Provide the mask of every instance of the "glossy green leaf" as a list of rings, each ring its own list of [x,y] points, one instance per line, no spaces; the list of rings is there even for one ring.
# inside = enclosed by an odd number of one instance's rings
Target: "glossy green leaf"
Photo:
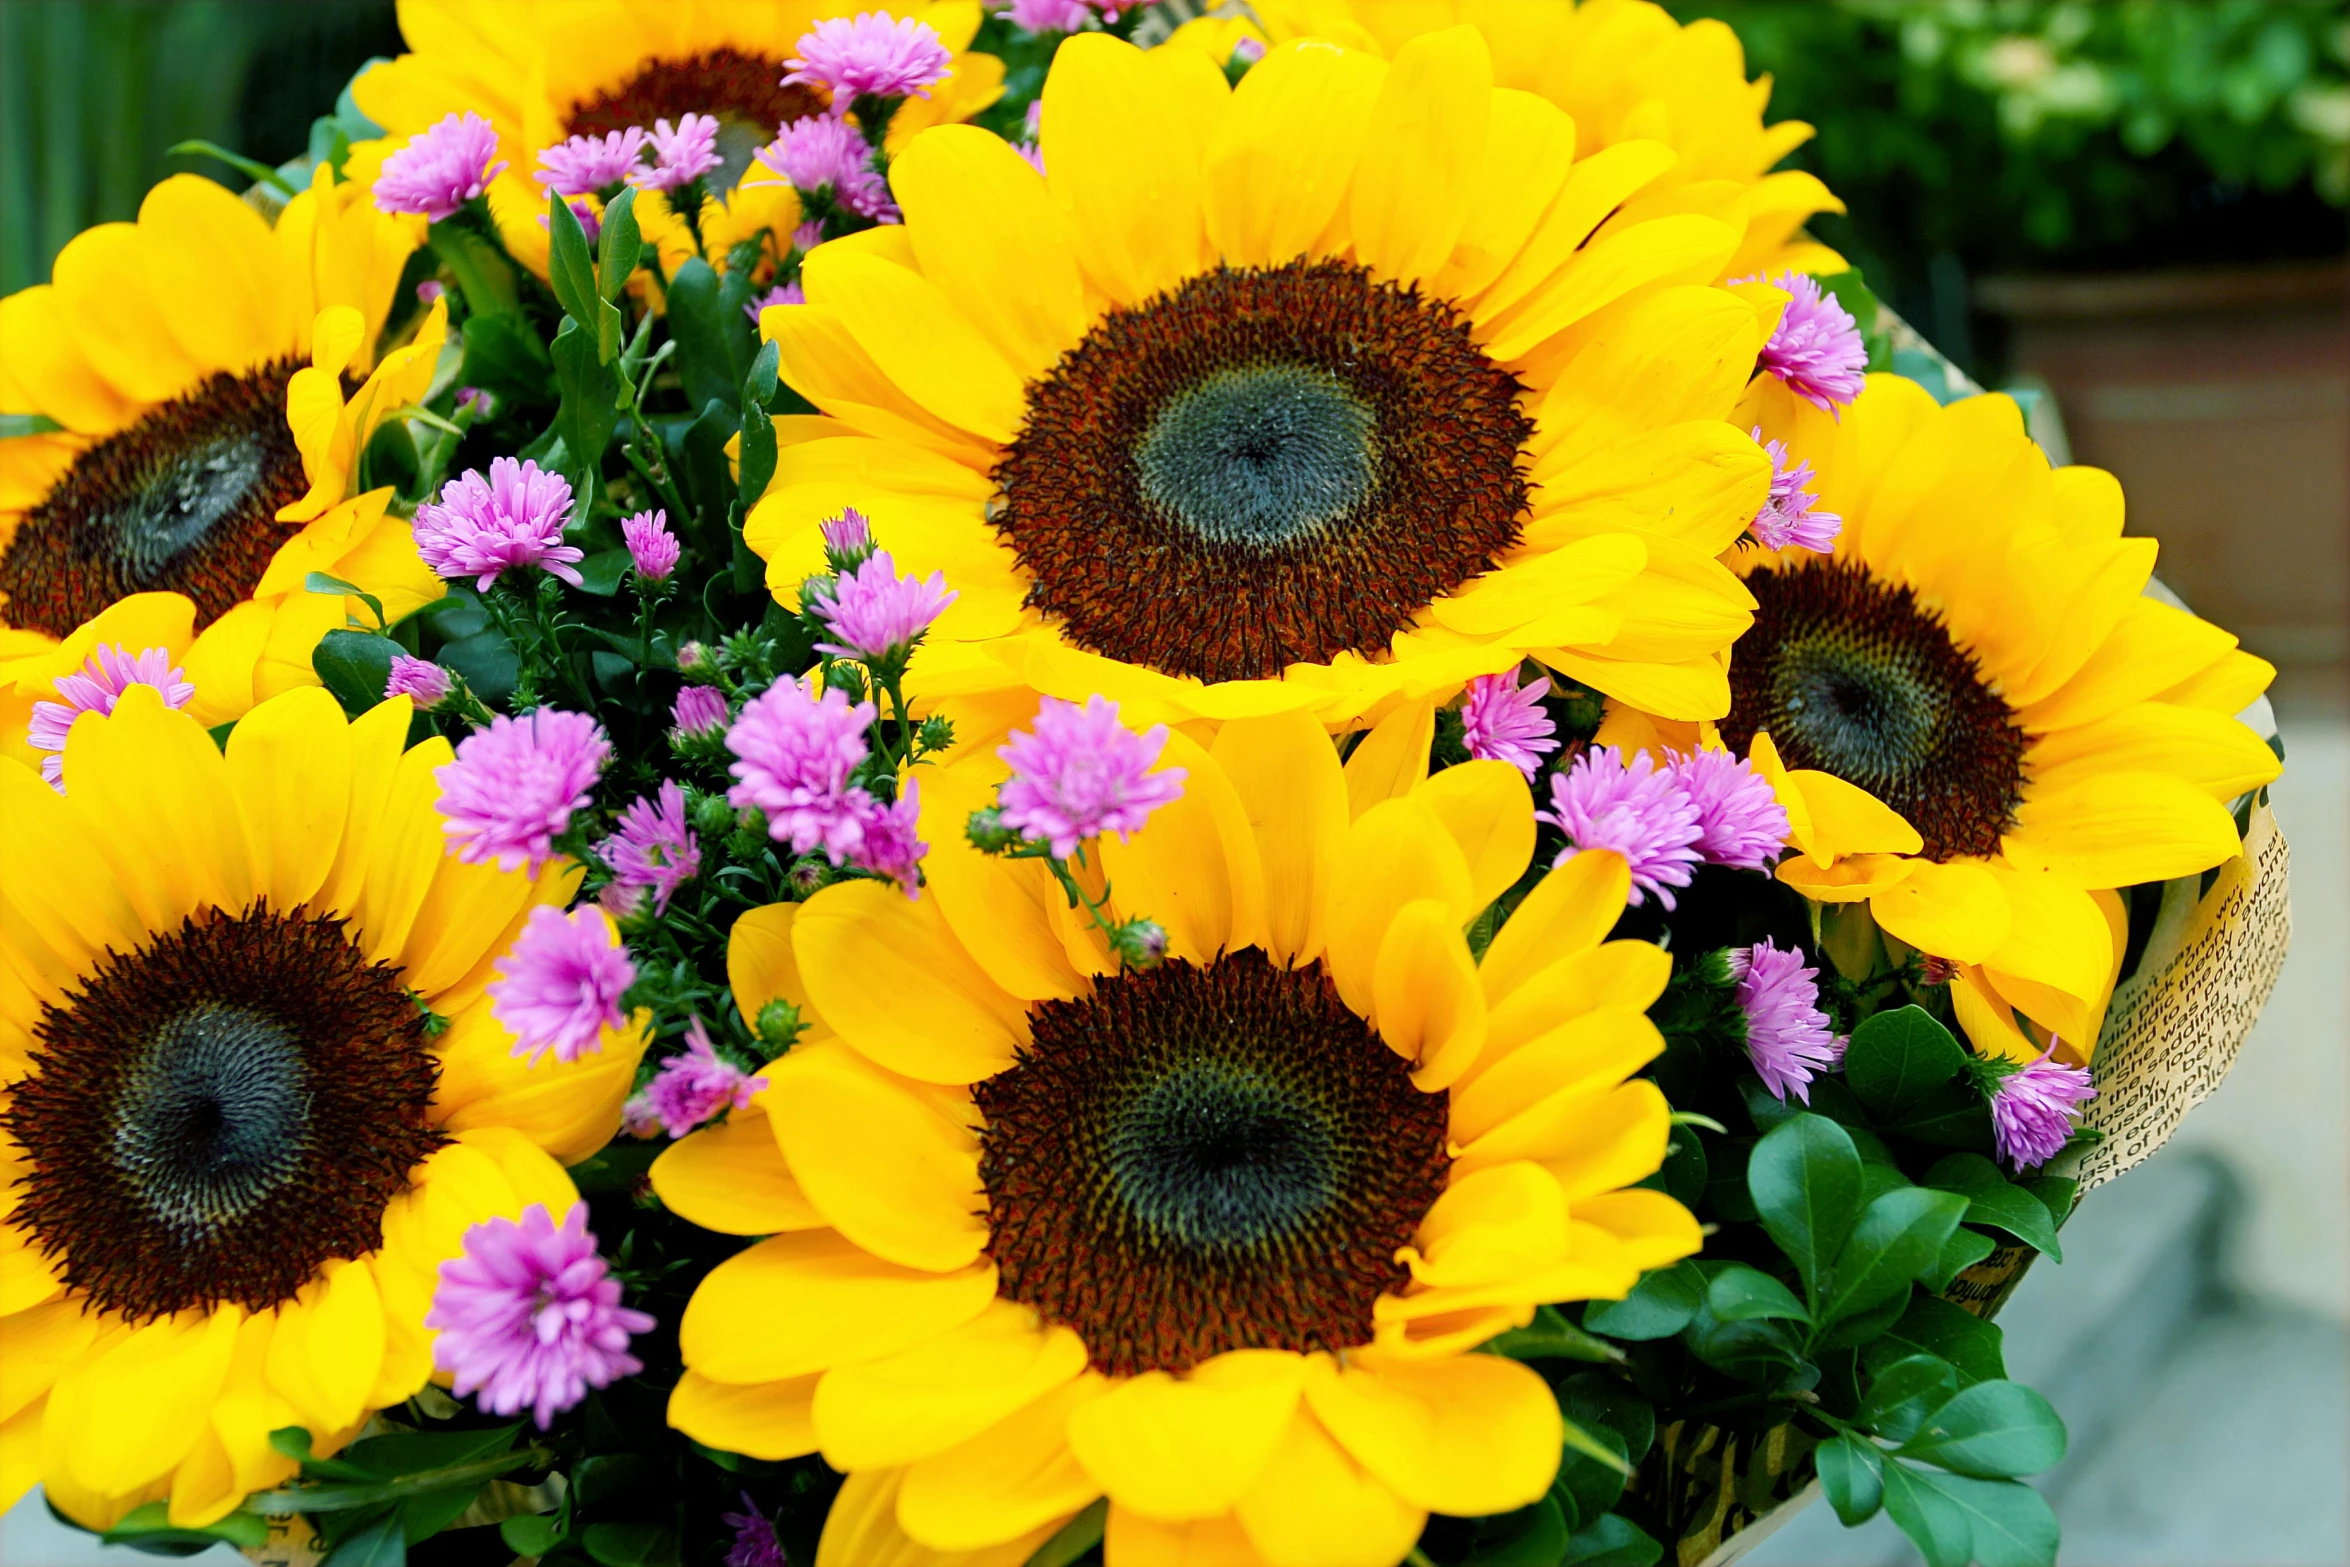
[[[696,256],[680,266],[669,282],[666,298],[669,329],[676,348],[675,362],[690,407],[701,408],[716,400],[735,413],[752,356],[753,327],[738,310],[730,320],[721,297],[721,280],[707,262]]]
[[[396,641],[376,633],[339,628],[327,632],[313,652],[312,664],[320,679],[351,717],[361,715],[383,700],[393,657],[406,651]]]
[[[597,290],[604,299],[616,303],[641,260],[642,248],[639,222],[634,212],[636,189],[624,188],[602,210],[597,248]]]
[[[1846,1083],[1865,1106],[1881,1120],[1898,1120],[1937,1090],[1945,1087],[1966,1070],[1966,1052],[1951,1033],[1921,1008],[1912,1005],[1873,1015],[1856,1027],[1848,1042],[1844,1070]]]
[[[591,472],[597,466],[617,424],[618,379],[608,364],[599,361],[595,339],[575,321],[566,320],[553,341],[553,358],[562,404],[555,424],[571,457]],[[575,492],[582,488],[578,475],[573,475]],[[584,514],[587,502],[580,496],[580,511]]]
[[[542,337],[519,310],[472,315],[463,325],[461,377],[465,384],[484,388],[502,397],[543,405],[552,400],[549,382],[553,365]]]
[[[1561,1567],[1654,1567],[1664,1555],[1662,1545],[1633,1522],[1617,1514],[1608,1514],[1583,1526],[1568,1540],[1565,1554],[1558,1559]]]
[[[1486,1521],[1502,1537],[1494,1543],[1480,1547],[1463,1560],[1463,1567],[1556,1567],[1568,1546],[1569,1528],[1558,1499],[1547,1496],[1534,1505],[1504,1519]]]
[[[398,1516],[393,1515],[374,1522],[341,1540],[325,1558],[323,1567],[406,1567],[407,1547],[404,1529]]]
[[[514,690],[519,678],[519,661],[516,651],[500,630],[493,626],[442,646],[436,661],[462,676],[477,697],[489,704],[502,703]]]
[[[600,303],[594,263],[584,229],[565,197],[550,187],[547,193],[546,219],[549,231],[549,283],[566,315],[592,329],[596,317],[596,305]]]
[[[678,1567],[681,1560],[677,1536],[673,1530],[659,1524],[606,1522],[590,1525],[581,1536],[581,1543],[591,1559],[605,1567]]]
[[[2002,1380],[1976,1383],[1941,1405],[1901,1448],[1902,1455],[1925,1460],[1962,1473],[1988,1478],[2012,1478],[2041,1472],[2062,1461],[2067,1445],[2065,1426],[2044,1397],[2020,1383]]]
[[[1856,1527],[1876,1514],[1882,1504],[1884,1461],[1875,1444],[1841,1432],[1825,1441],[1815,1452],[1815,1462],[1824,1493],[1845,1527]]]
[[[1707,1307],[1719,1321],[1733,1322],[1768,1318],[1809,1322],[1809,1314],[1793,1293],[1777,1279],[1743,1264],[1730,1264],[1714,1274],[1707,1291]]]
[[[1920,1187],[1907,1187],[1880,1195],[1860,1214],[1834,1263],[1833,1283],[1817,1313],[1823,1323],[1856,1315],[1908,1291],[1910,1283],[1931,1268],[1965,1212],[1965,1198]]]
[[[1952,1233],[1935,1262],[1918,1280],[1935,1295],[1945,1293],[1960,1274],[1991,1256],[1997,1249],[1997,1244],[1987,1235],[1963,1225]]]
[[[1888,1460],[1885,1475],[1885,1508],[1933,1567],[1964,1567],[1971,1561],[1979,1567],[2055,1567],[2060,1531],[2053,1512],[2040,1493],[2016,1481],[1982,1479],[1924,1469]]]
[[[1553,1306],[1537,1306],[1534,1320],[1526,1326],[1502,1333],[1481,1346],[1482,1351],[1520,1360],[1555,1358],[1600,1363],[1623,1361],[1624,1352],[1572,1323]]]
[[[1999,1229],[2061,1263],[2062,1259],[2052,1207],[2033,1192],[2013,1182],[1989,1159],[1977,1153],[1956,1153],[1939,1160],[1927,1171],[1923,1184],[1964,1195],[1970,1200],[1965,1223]]]
[[[1618,1340],[1643,1341],[1669,1337],[1687,1325],[1704,1299],[1705,1280],[1693,1265],[1686,1262],[1646,1273],[1622,1301],[1594,1302],[1584,1310],[1584,1326],[1589,1330]]]
[[[1801,1113],[1773,1129],[1756,1144],[1747,1167],[1748,1188],[1764,1228],[1797,1269],[1816,1313],[1823,1321],[1834,1314],[1819,1311],[1829,1265],[1843,1245],[1860,1210],[1861,1159],[1845,1129],[1823,1117]]]
[[[327,573],[314,571],[306,574],[304,585],[306,593],[355,596],[373,613],[379,630],[385,626],[385,613],[380,599],[345,580]]]
[[[129,1545],[150,1553],[192,1554],[225,1542],[241,1550],[255,1549],[267,1542],[268,1524],[253,1513],[231,1512],[213,1524],[199,1528],[183,1528],[170,1523],[166,1501],[154,1501],[140,1505],[99,1536],[105,1543]]]
[[[1862,1351],[1863,1365],[1876,1371],[1905,1356],[1920,1353],[1931,1354],[1951,1363],[1964,1383],[2005,1378],[2002,1330],[1952,1303],[1930,1295],[1913,1295],[1904,1313],[1885,1335]]]
[[[1873,1376],[1854,1415],[1855,1422],[1887,1440],[1898,1443],[1910,1439],[1928,1419],[1959,1391],[1960,1380],[1955,1366],[1933,1355],[1914,1355],[1892,1363]]]
[[[536,1514],[519,1514],[501,1520],[499,1526],[501,1538],[507,1548],[519,1556],[544,1556],[565,1538],[557,1518]]]
[[[11,439],[60,431],[64,428],[55,420],[43,415],[27,413],[0,414],[0,439]]]
[[[1929,1472],[1897,1462],[1887,1462],[1883,1474],[1883,1503],[1886,1511],[1932,1567],[1967,1567],[1973,1558],[1973,1533],[1971,1515]]]
[[[1553,1483],[1556,1490],[1571,1499],[1572,1511],[1566,1522],[1570,1532],[1579,1519],[1596,1518],[1606,1513],[1622,1495],[1632,1470],[1623,1438],[1605,1425],[1584,1426],[1570,1419],[1565,1425],[1566,1439],[1560,1467]]]

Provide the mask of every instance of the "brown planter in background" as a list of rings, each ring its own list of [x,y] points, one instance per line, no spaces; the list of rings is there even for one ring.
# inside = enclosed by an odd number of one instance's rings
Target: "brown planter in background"
[[[2350,653],[2350,380],[2350,266],[2338,261],[2229,271],[1982,279],[1975,290],[1977,308],[2008,323],[2011,363],[2018,377],[2038,377],[2053,391],[2071,439],[2071,459],[2114,471],[2128,495],[2128,533],[2161,540],[2161,573],[2200,614],[2238,632],[2246,647],[2284,666],[2340,665]]]

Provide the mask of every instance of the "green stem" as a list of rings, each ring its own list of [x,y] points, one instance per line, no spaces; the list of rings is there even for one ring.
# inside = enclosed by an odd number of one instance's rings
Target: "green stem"
[[[376,1484],[327,1484],[291,1487],[259,1493],[248,1498],[243,1507],[246,1511],[269,1517],[354,1509],[486,1481],[520,1467],[548,1462],[555,1456],[544,1448],[532,1447],[439,1469],[421,1471]]]

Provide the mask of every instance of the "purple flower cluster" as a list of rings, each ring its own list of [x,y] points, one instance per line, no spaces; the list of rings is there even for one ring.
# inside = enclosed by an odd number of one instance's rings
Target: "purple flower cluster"
[[[820,20],[796,42],[796,55],[785,62],[790,73],[783,78],[783,85],[808,84],[828,89],[833,96],[831,111],[835,118],[845,117],[858,96],[893,97],[928,96],[928,89],[952,75],[952,56],[932,27],[919,20],[871,12]]]
[[[644,129],[634,126],[600,135],[580,134],[539,152],[534,180],[568,197],[606,191],[629,180],[639,167],[650,138]]]
[[[1857,399],[1865,385],[1867,347],[1854,319],[1831,294],[1825,294],[1813,277],[1787,270],[1769,281],[1792,299],[1759,358],[1759,368],[1780,378],[1795,394],[1831,413]]]
[[[488,478],[472,469],[445,484],[438,502],[419,506],[414,521],[415,542],[426,565],[444,578],[474,577],[477,589],[487,591],[506,569],[536,566],[576,587],[583,581],[575,567],[584,551],[562,541],[574,504],[570,485],[560,474],[541,470],[534,461],[500,457],[492,460]]]
[[[596,853],[613,870],[613,885],[636,895],[649,888],[657,911],[664,912],[677,889],[700,872],[699,841],[688,825],[684,792],[676,782],[664,779],[653,799],[639,797],[623,812],[614,833],[596,845]]]
[[[503,871],[526,863],[534,876],[553,855],[552,838],[567,830],[574,812],[588,805],[589,793],[612,751],[602,729],[586,715],[542,707],[520,717],[498,716],[457,745],[455,759],[434,772],[442,793],[437,803],[450,850],[468,864],[494,860]]]
[[[1154,811],[1181,798],[1187,771],[1179,767],[1154,770],[1169,733],[1163,724],[1139,735],[1120,723],[1118,704],[1097,692],[1083,706],[1051,697],[1043,698],[1031,732],[1015,730],[996,754],[1013,769],[999,793],[1002,824],[1033,841],[1047,842],[1054,857],[1067,860],[1081,843],[1109,831],[1125,837],[1141,829]]]
[[[776,139],[756,154],[754,159],[808,197],[828,192],[831,201],[844,210],[881,222],[897,222],[898,214],[885,177],[874,168],[871,144],[853,121],[829,116],[807,116],[780,128]]]
[[[636,969],[602,908],[584,905],[567,916],[550,906],[534,908],[509,952],[494,968],[497,977],[487,986],[493,1017],[517,1037],[511,1054],[535,1064],[548,1053],[565,1064],[602,1050],[602,1032],[626,1024],[621,998],[636,980]]]
[[[755,807],[767,816],[769,835],[801,855],[821,849],[835,866],[846,862],[897,881],[911,897],[919,894],[915,868],[928,847],[913,834],[918,798],[910,782],[899,800],[885,806],[851,777],[871,753],[866,734],[877,713],[872,702],[850,704],[842,692],[828,688],[816,695],[797,683],[783,680],[746,705],[727,733],[726,744],[736,757],[729,770],[738,781],[727,796],[731,805]]]
[[[673,700],[671,737],[673,741],[696,739],[723,731],[729,724],[731,716],[726,698],[717,688],[700,685],[686,685]]]
[[[457,1396],[479,1395],[480,1408],[503,1417],[529,1409],[541,1430],[595,1389],[643,1368],[627,1351],[632,1335],[653,1329],[653,1317],[621,1306],[621,1284],[612,1278],[587,1226],[587,1204],[575,1203],[558,1229],[543,1204],[531,1204],[518,1221],[496,1217],[471,1226],[462,1237],[462,1256],[442,1263],[425,1327],[437,1331],[433,1362],[453,1375]]]
[[[746,1074],[718,1054],[698,1016],[687,1024],[687,1051],[663,1060],[650,1082],[624,1105],[623,1123],[634,1136],[649,1137],[659,1130],[674,1140],[699,1127],[725,1109],[747,1109],[755,1096],[767,1086],[765,1077]]]
[[[1778,550],[1792,545],[1821,554],[1831,551],[1842,527],[1842,517],[1817,507],[1818,496],[1804,490],[1815,478],[1809,460],[1791,462],[1785,444],[1777,440],[1764,441],[1759,426],[1751,432],[1773,461],[1771,493],[1748,530],[1765,549]]]
[[[642,582],[661,583],[674,573],[681,554],[680,542],[667,526],[665,509],[635,513],[622,521],[621,527],[624,543],[629,551],[634,572]]]
[[[1537,811],[1537,819],[1559,827],[1569,840],[1555,864],[1585,849],[1606,849],[1622,855],[1632,870],[1631,904],[1653,895],[1668,909],[1676,907],[1672,889],[1687,887],[1700,863],[1756,870],[1767,869],[1787,840],[1790,827],[1769,783],[1745,761],[1721,752],[1670,754],[1661,769],[1645,751],[1627,758],[1614,746],[1587,749],[1567,770],[1551,775],[1551,811]]]
[[[508,165],[497,158],[498,138],[492,123],[475,113],[450,114],[386,157],[372,189],[376,206],[384,212],[422,214],[433,222],[445,221],[469,201],[483,196],[488,186]]]
[[[2069,1142],[2078,1119],[2079,1106],[2096,1095],[2091,1071],[2054,1061],[2054,1038],[2035,1061],[2010,1069],[1998,1082],[1989,1103],[1997,1151],[2018,1172],[2044,1164]]]
[[[1465,746],[1473,759],[1507,761],[1532,780],[1543,764],[1543,757],[1559,748],[1555,725],[1541,704],[1552,688],[1548,677],[1539,677],[1521,686],[1510,673],[1480,676],[1469,683],[1461,713]]]
[[[917,640],[960,595],[947,587],[943,572],[934,571],[926,578],[898,575],[890,553],[878,550],[852,569],[844,572],[809,607],[827,626],[834,640],[816,644],[818,651],[837,657],[883,663],[903,658]]]
[[[1728,949],[1727,957],[1736,986],[1736,999],[1746,1018],[1746,1049],[1753,1066],[1769,1091],[1783,1103],[1790,1093],[1807,1105],[1814,1075],[1837,1068],[1843,1059],[1845,1041],[1834,1035],[1828,1019],[1818,1006],[1818,970],[1807,964],[1799,951],[1783,950],[1767,939],[1750,947]]]
[[[80,670],[56,678],[52,684],[61,701],[35,701],[30,716],[28,743],[42,754],[41,775],[56,790],[63,794],[63,754],[74,721],[85,712],[110,714],[123,694],[135,684],[155,688],[168,708],[183,709],[194,696],[195,687],[185,679],[184,670],[174,666],[168,648],[149,648],[135,655],[115,643],[98,645]]]
[[[657,119],[649,138],[655,162],[632,172],[630,178],[639,188],[664,192],[677,190],[717,168],[723,160],[716,149],[718,119],[707,114],[683,114],[673,127],[669,119]]]

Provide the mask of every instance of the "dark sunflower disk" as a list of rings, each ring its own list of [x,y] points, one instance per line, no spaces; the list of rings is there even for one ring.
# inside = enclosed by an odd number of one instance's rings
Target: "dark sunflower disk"
[[[0,559],[0,610],[9,624],[63,637],[119,599],[138,592],[173,591],[194,600],[199,630],[248,596],[292,530],[275,517],[279,509],[305,495],[309,484],[285,417],[286,385],[301,361],[288,358],[242,374],[218,373],[81,453],[41,503],[30,510]]]
[[[973,1089],[984,1120],[980,1166],[1001,1293],[1078,1332],[1098,1369],[1113,1375],[1184,1370],[1232,1348],[1335,1350],[1371,1340],[1373,1302],[1409,1276],[1394,1259],[1446,1184],[1448,1095],[1417,1090],[1405,1063],[1341,1001],[1319,966],[1291,972],[1249,949],[1202,967],[1178,961],[1106,979],[1083,1001],[1042,1003],[1032,1014],[1033,1042],[1017,1064]]]
[[[368,962],[345,936],[340,919],[255,910],[192,920],[128,955],[111,954],[77,994],[44,1009],[34,1028],[33,1071],[14,1085],[2,1122],[29,1156],[16,1215],[71,1285],[100,1307],[137,1320],[231,1301],[258,1312],[292,1297],[327,1259],[360,1257],[381,1246],[381,1214],[421,1161],[446,1140],[427,1118],[439,1068],[425,1047],[424,1015],[392,969]]]
[[[1867,790],[1909,820],[1924,840],[1923,853],[1936,861],[1995,854],[2022,798],[2025,737],[2003,699],[1984,682],[1975,659],[1955,645],[1938,617],[1917,604],[1913,593],[1850,563],[1824,561],[1755,572],[1746,581],[1759,603],[1754,624],[1736,643],[1731,662],[1732,711],[1720,726],[1726,742],[1743,752],[1757,731],[1767,730],[1788,767],[1826,771]]]
[[[1137,308],[1111,312],[1029,392],[1025,423],[997,467],[994,524],[1032,579],[1031,599],[1085,649],[1168,673],[1210,680],[1274,677],[1293,661],[1323,662],[1348,650],[1377,657],[1431,600],[1483,572],[1518,539],[1528,493],[1520,453],[1532,425],[1520,408],[1521,383],[1483,355],[1452,308],[1345,262],[1299,260],[1279,268],[1223,270],[1198,276]]]
[[[778,127],[827,110],[830,95],[804,84],[781,85],[788,70],[782,59],[723,47],[684,58],[650,60],[619,86],[572,105],[565,121],[565,135],[604,135],[634,127],[649,128],[662,118],[678,124],[686,114],[712,115],[720,122],[716,145],[721,166],[707,177],[712,189],[731,191],[750,167],[755,153],[774,139]]]

